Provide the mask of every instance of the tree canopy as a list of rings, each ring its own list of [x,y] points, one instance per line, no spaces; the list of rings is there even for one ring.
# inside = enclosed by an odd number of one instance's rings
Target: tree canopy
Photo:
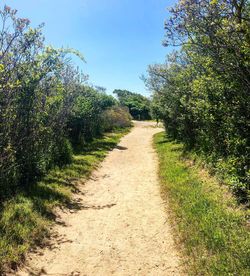
[[[169,134],[178,139],[184,141],[189,148],[193,148],[205,155],[207,159],[227,181],[237,194],[241,195],[246,201],[249,196],[250,182],[250,41],[250,5],[248,0],[185,0],[179,2],[170,10],[171,16],[165,23],[165,38],[164,45],[179,46],[179,50],[169,55],[165,63],[151,65],[148,70],[149,76],[146,83],[153,92],[153,97],[158,106],[166,128]]]
[[[137,93],[135,93],[125,90],[120,90],[118,89],[113,91],[114,94],[116,94],[121,105],[124,106],[128,107],[130,113],[133,118],[137,120],[146,120],[151,119],[150,110],[150,100],[142,95]]]
[[[42,30],[42,25],[37,28],[32,28],[28,19],[18,18],[16,10],[6,6],[0,11],[2,27],[0,31],[0,199],[11,196],[19,189],[26,188],[43,175],[53,166],[62,165],[70,162],[72,157],[72,145],[81,144],[83,147],[86,142],[101,134],[108,129],[115,127],[130,125],[130,118],[128,113],[123,110],[118,122],[112,109],[117,110],[118,103],[114,97],[106,95],[102,89],[90,87],[86,82],[87,77],[80,72],[71,61],[71,54],[75,55],[84,60],[80,53],[72,49],[57,49],[45,45]],[[104,125],[104,120],[110,122]]]

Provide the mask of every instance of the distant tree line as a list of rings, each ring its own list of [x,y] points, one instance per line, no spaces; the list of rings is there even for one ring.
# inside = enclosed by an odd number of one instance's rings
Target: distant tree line
[[[171,16],[165,24],[165,46],[178,46],[179,50],[169,55],[165,63],[152,65],[148,69],[149,75],[146,83],[153,92],[153,104],[160,114],[168,133],[175,138],[184,142],[188,148],[194,149],[204,155],[209,162],[233,188],[243,201],[249,200],[250,192],[250,2],[246,0],[185,0],[179,2],[170,10]]]
[[[31,28],[29,19],[17,18],[17,11],[5,6],[0,12],[1,17],[0,44],[0,200],[10,196],[20,188],[26,188],[43,175],[53,166],[60,166],[71,162],[72,156],[72,146],[86,143],[107,130],[111,130],[115,127],[125,127],[130,125],[130,115],[124,108],[120,107],[117,101],[114,97],[106,95],[104,92],[87,85],[85,76],[75,68],[69,58],[69,54],[74,54],[83,59],[79,53],[71,49],[55,49],[44,44],[44,38],[42,34],[42,26]]]
[[[150,100],[144,96],[140,94],[131,92],[126,90],[121,90],[117,89],[112,92],[117,95],[117,97],[119,101],[122,106],[126,106],[128,108],[131,115],[135,120],[147,120],[151,119],[150,106]]]

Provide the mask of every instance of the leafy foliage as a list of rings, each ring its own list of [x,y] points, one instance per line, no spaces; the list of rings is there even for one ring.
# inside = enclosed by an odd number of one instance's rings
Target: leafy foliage
[[[116,105],[116,102],[114,98],[96,90],[90,87],[82,86],[78,89],[79,95],[73,105],[71,114],[68,122],[69,134],[70,139],[74,145],[78,144],[83,145],[87,142],[91,141],[93,138],[102,134],[104,130],[103,125],[103,112],[112,106]]]
[[[121,105],[127,107],[132,117],[137,120],[146,120],[151,119],[150,110],[150,100],[140,94],[133,93],[126,90],[114,90],[113,94],[116,94],[118,98]]]
[[[110,131],[116,128],[123,128],[130,127],[131,125],[131,120],[132,118],[126,107],[117,106],[113,106],[105,111],[103,114],[103,118],[104,128],[106,131]]]
[[[72,49],[56,49],[44,45],[44,38],[42,34],[42,25],[37,28],[31,28],[29,20],[17,17],[17,11],[6,6],[0,11],[2,27],[0,33],[0,199],[5,199],[12,196],[17,191],[26,188],[36,181],[50,169],[55,166],[62,166],[72,161],[72,147],[70,141],[74,147],[77,143],[82,145],[104,132],[103,121],[103,114],[105,110],[117,104],[116,100],[99,89],[89,87],[86,83],[87,78],[73,66],[69,55],[73,54],[84,60],[81,54]]]
[[[48,234],[48,227],[55,216],[52,209],[58,205],[72,206],[71,193],[77,190],[74,180],[78,178],[86,178],[100,161],[104,158],[108,150],[113,148],[128,129],[122,129],[104,137],[104,131],[130,125],[130,116],[128,111],[120,108],[116,99],[105,94],[103,89],[90,87],[86,82],[87,77],[77,70],[72,63],[69,55],[73,54],[84,60],[83,56],[74,49],[56,49],[45,45],[42,33],[42,25],[37,28],[31,28],[29,20],[16,17],[18,12],[6,6],[0,12],[0,18],[2,25],[0,32],[0,274],[2,275],[6,266],[14,266],[23,260],[25,254],[34,243],[41,242],[44,236]],[[110,113],[113,109],[117,113],[112,117]]]
[[[158,64],[149,66],[149,77],[146,82],[149,87],[154,91],[154,101],[158,104],[160,114],[169,133],[175,138],[185,142],[186,146],[194,149],[204,155],[240,197],[244,202],[249,198],[250,182],[250,69],[250,15],[250,8],[249,1],[220,0],[210,1],[183,0],[177,3],[170,11],[172,15],[165,24],[166,34],[165,45],[181,46],[180,50],[169,56],[165,64]]]

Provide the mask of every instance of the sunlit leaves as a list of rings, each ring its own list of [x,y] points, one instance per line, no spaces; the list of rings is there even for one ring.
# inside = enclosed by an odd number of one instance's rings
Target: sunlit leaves
[[[0,31],[0,145],[0,198],[9,196],[17,186],[22,187],[30,184],[47,171],[50,167],[70,160],[62,155],[67,151],[63,147],[67,145],[66,139],[69,135],[68,124],[81,93],[85,91],[86,95],[82,96],[81,100],[83,104],[88,103],[87,90],[83,84],[86,78],[81,72],[72,65],[71,56],[76,55],[83,60],[83,56],[76,50],[68,48],[55,49],[51,46],[45,46],[41,25],[36,28],[31,28],[29,19],[18,18],[15,11],[6,5],[0,12],[2,27]],[[101,111],[98,113],[88,105],[84,114],[77,110],[82,117],[91,114],[99,116]],[[92,99],[94,105],[101,109],[99,94]],[[102,127],[95,123],[97,129]],[[92,125],[86,127],[91,129]],[[103,104],[107,103],[103,99]]]
[[[249,134],[250,130],[250,44],[249,33],[250,11],[249,1],[215,0],[184,0],[179,2],[170,10],[171,16],[165,24],[166,36],[165,45],[182,45],[180,52],[167,59],[166,64],[149,66],[149,77],[146,81],[147,85],[154,91],[154,98],[157,103],[168,132],[175,137],[185,142],[187,146],[204,153],[208,159],[219,172],[223,171],[224,177],[231,180],[232,186],[246,201],[249,196],[249,192],[250,146]]]

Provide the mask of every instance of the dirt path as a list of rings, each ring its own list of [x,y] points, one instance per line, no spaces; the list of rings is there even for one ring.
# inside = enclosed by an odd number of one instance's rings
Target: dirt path
[[[60,213],[62,224],[55,226],[55,233],[50,246],[30,255],[27,266],[15,275],[86,275],[90,276],[123,275],[180,275],[179,268],[179,258],[175,248],[167,215],[164,209],[164,203],[161,199],[157,177],[157,158],[152,146],[152,136],[161,129],[152,127],[154,123],[137,122],[131,133],[124,137],[118,147],[112,151],[92,177],[82,188],[83,195],[79,196],[78,200],[82,205],[81,209],[73,213]]]

